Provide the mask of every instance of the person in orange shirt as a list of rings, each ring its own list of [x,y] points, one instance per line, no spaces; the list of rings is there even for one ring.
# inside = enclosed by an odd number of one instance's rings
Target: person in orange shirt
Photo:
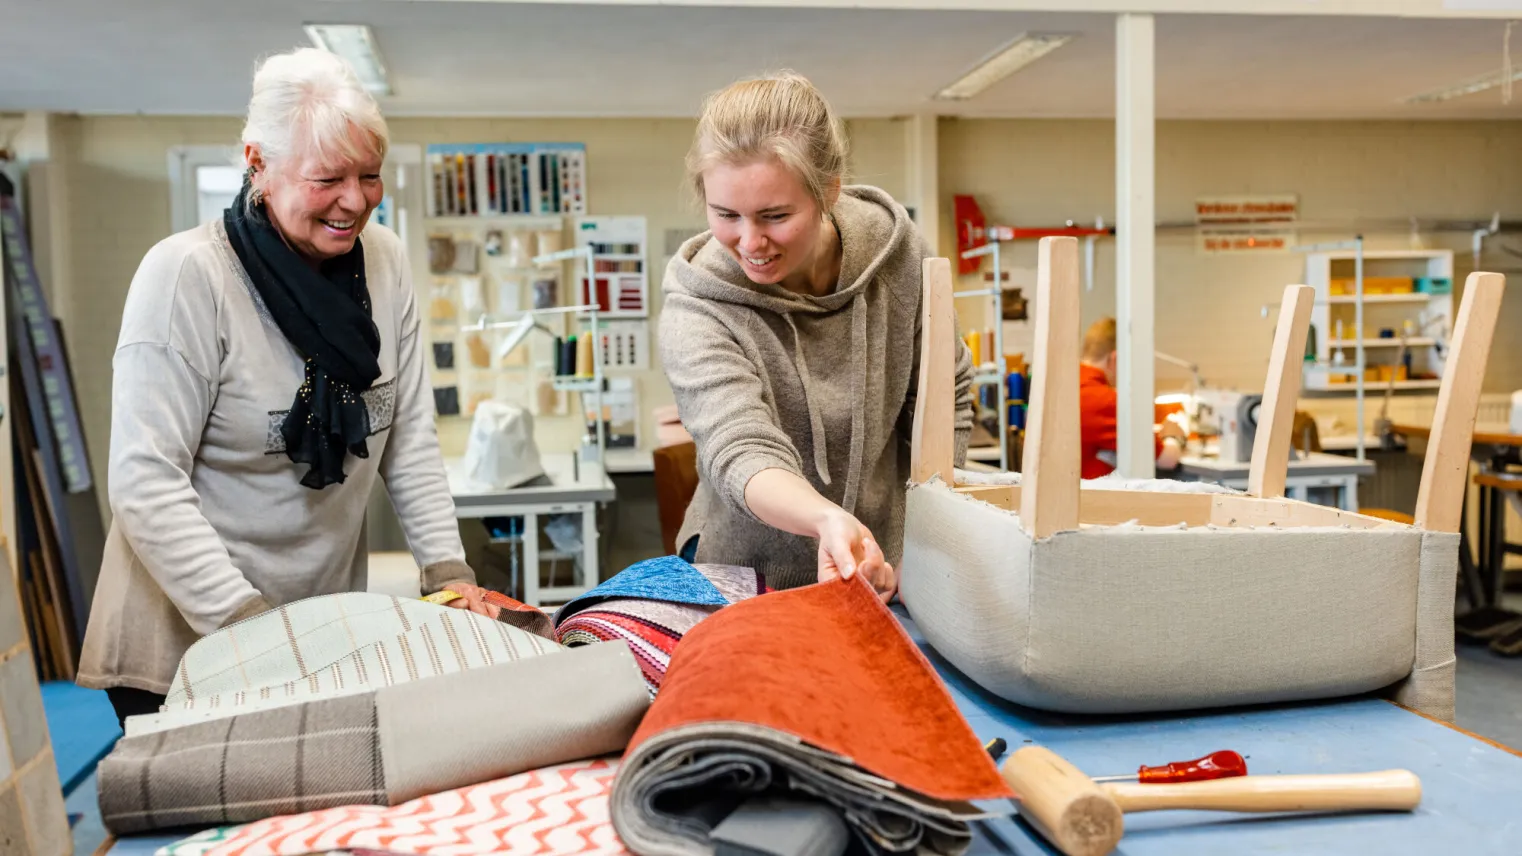
[[[1080,369],[1081,479],[1099,478],[1114,471],[1116,462],[1117,416],[1117,392],[1115,384],[1117,362],[1116,341],[1116,321],[1112,318],[1104,318],[1092,324],[1085,334]],[[1171,470],[1177,467],[1186,436],[1182,428],[1170,420],[1164,420],[1155,437],[1156,466],[1158,470]]]

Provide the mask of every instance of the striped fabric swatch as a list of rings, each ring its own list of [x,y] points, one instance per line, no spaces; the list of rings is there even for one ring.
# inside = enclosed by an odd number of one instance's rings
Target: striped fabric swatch
[[[634,653],[653,699],[659,690],[672,655],[685,633],[723,607],[768,592],[763,577],[752,569],[733,566],[703,564],[692,565],[674,557],[660,566],[660,575],[644,574],[639,579],[641,596],[613,596],[608,593],[630,589],[627,585],[599,587],[561,609],[555,639],[567,647],[622,639]],[[687,594],[702,587],[688,578],[697,578],[722,596],[723,603],[694,602]],[[678,585],[667,587],[660,581],[678,580]]]
[[[185,654],[160,714],[128,718],[126,734],[134,736],[231,715],[372,690],[382,687],[562,651],[563,647],[532,632],[459,609],[424,602],[369,593],[343,593],[305,599],[237,623],[197,641]]]
[[[594,609],[577,613],[560,626],[559,641],[567,647],[619,640],[626,642],[634,654],[652,698],[658,691],[673,652],[684,631],[673,630],[637,617],[613,611]],[[693,608],[698,617],[705,617],[708,612]],[[622,601],[609,601],[615,604]]]
[[[239,827],[208,830],[160,850],[156,856],[302,856],[309,853],[380,851],[408,856],[564,856],[627,853],[610,824],[608,800],[619,761],[606,758],[559,765],[463,788],[440,792],[392,807],[351,806],[271,818]]]

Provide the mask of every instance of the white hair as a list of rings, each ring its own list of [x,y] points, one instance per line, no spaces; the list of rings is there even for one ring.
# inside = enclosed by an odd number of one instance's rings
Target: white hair
[[[334,54],[315,48],[303,48],[266,58],[255,72],[242,143],[257,145],[266,166],[276,165],[291,157],[314,154],[326,164],[349,163],[371,154],[384,158],[389,144],[388,128],[374,97],[365,89],[348,63]],[[364,132],[356,136],[371,141],[369,151],[358,148],[351,128]]]

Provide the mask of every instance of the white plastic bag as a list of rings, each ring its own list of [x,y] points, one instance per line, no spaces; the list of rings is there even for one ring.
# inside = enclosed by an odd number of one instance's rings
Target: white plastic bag
[[[532,414],[524,408],[496,400],[486,400],[477,406],[464,457],[465,474],[471,481],[497,489],[515,487],[544,474],[541,457],[535,441]]]

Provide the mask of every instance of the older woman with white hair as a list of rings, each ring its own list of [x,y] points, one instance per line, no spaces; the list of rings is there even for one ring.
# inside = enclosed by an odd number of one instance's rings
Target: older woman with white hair
[[[242,140],[247,173],[242,192],[220,220],[168,237],[147,252],[130,286],[115,357],[108,490],[113,517],[77,679],[82,686],[106,689],[119,718],[157,711],[183,653],[199,637],[283,604],[319,595],[366,588],[365,509],[377,476],[384,481],[420,570],[423,593],[449,589],[463,595],[453,603],[492,616],[466,562],[437,441],[419,334],[419,315],[401,243],[391,231],[368,221],[383,196],[381,173],[389,132],[377,105],[342,59],[307,48],[269,58],[257,70]]]

